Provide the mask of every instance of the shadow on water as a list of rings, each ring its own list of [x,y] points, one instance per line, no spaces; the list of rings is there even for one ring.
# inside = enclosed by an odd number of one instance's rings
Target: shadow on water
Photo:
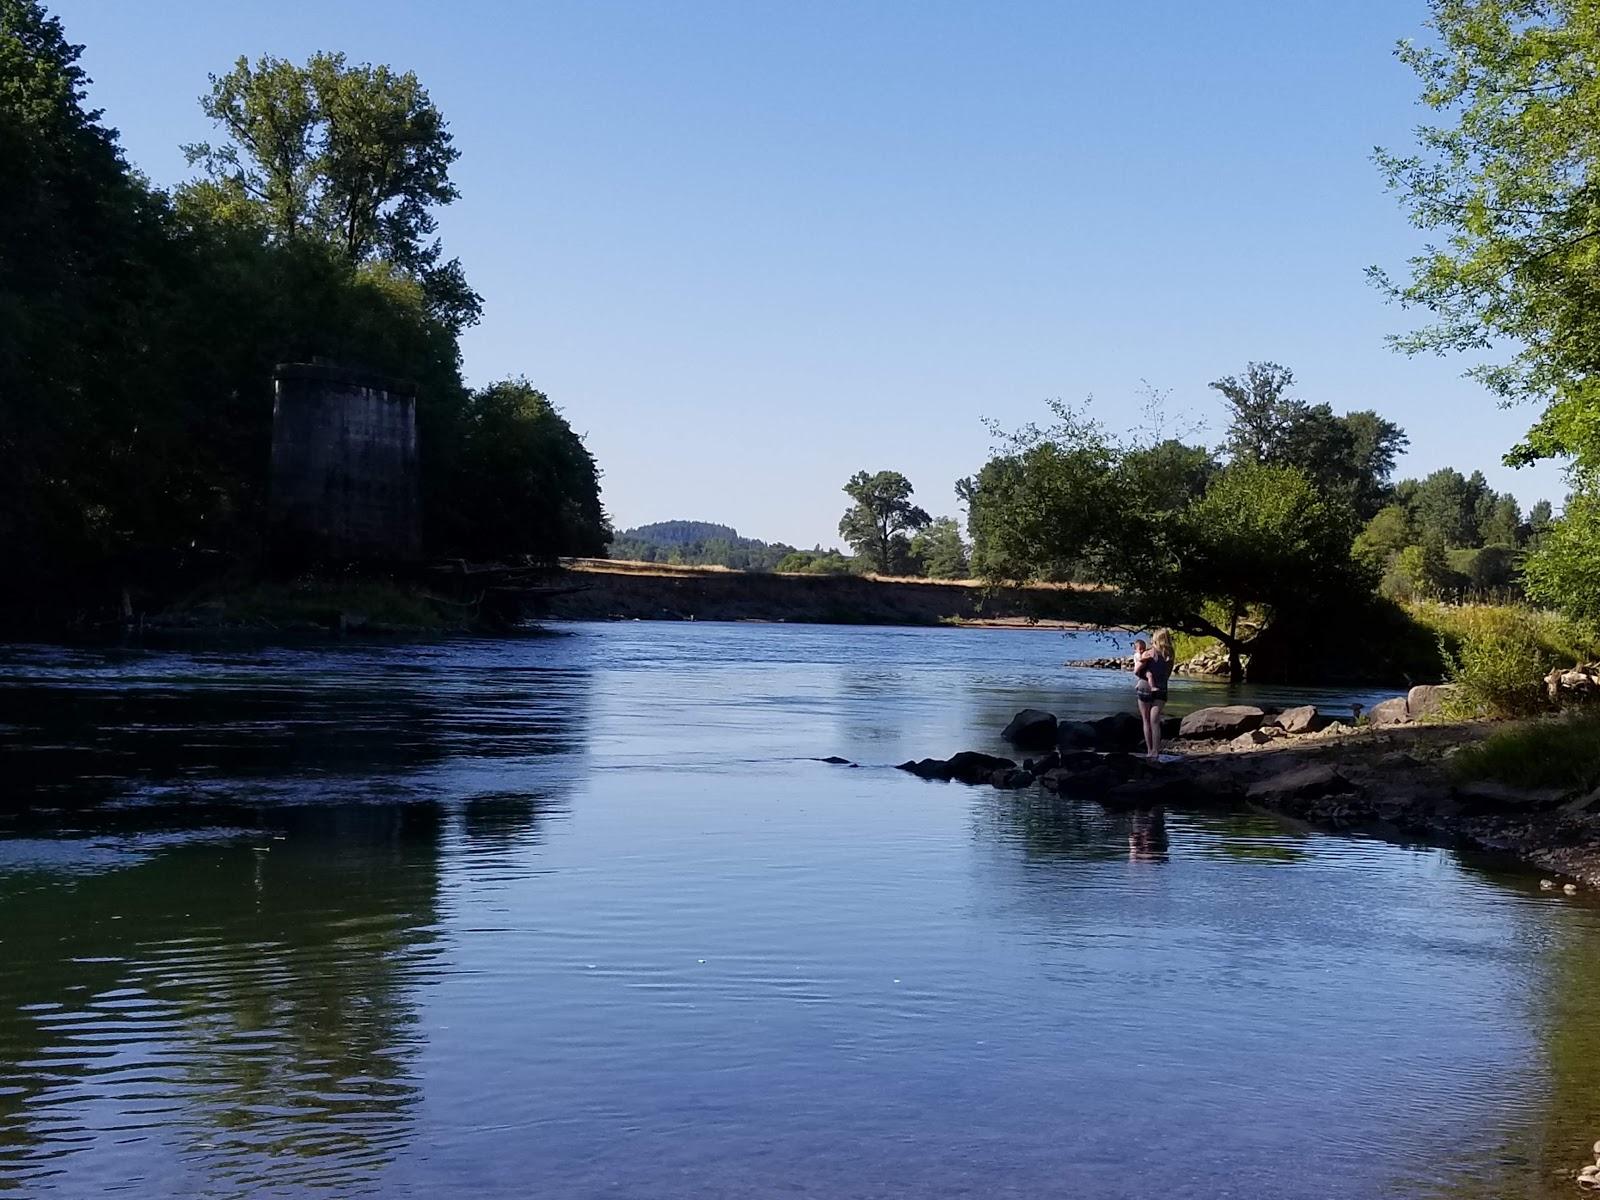
[[[592,682],[588,664],[566,647],[546,665],[497,660],[446,645],[421,651],[315,649],[162,654],[115,651],[6,650],[0,660],[0,732],[8,755],[0,811],[37,807],[72,808],[131,797],[238,802],[241,798],[302,800],[312,784],[322,800],[391,799],[394,782],[414,783],[422,770],[457,761],[527,760],[579,751]]]
[[[578,661],[540,669],[479,659],[457,671],[352,654],[341,660],[290,654],[264,664],[246,653],[154,657],[96,652],[31,670],[12,661],[0,683],[0,711],[8,757],[0,835],[0,1194],[47,1188],[78,1196],[126,1186],[141,1194],[267,1195],[330,1188],[342,1195],[366,1190],[414,1134],[420,1100],[421,994],[442,972],[441,881],[447,856],[496,858],[538,844],[540,823],[560,802],[529,785],[554,755],[568,776],[584,751],[589,675]]]

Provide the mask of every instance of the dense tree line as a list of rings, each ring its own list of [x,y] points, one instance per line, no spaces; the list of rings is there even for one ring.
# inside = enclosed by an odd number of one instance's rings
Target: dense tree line
[[[1405,440],[1402,430],[1371,412],[1334,413],[1329,405],[1305,403],[1292,395],[1293,374],[1276,364],[1258,363],[1214,383],[1231,417],[1223,445],[1215,450],[1174,439],[1135,441],[1117,438],[1076,408],[1055,402],[1050,426],[1030,426],[1008,437],[979,474],[957,486],[968,506],[973,562],[980,574],[994,581],[1075,580],[1115,586],[1127,620],[1213,637],[1227,649],[1233,674],[1241,674],[1243,654],[1270,648],[1270,638],[1298,637],[1330,615],[1363,607],[1376,579],[1350,552],[1359,530],[1390,496],[1390,475]]]
[[[23,599],[102,594],[105,584],[136,578],[141,565],[209,551],[244,560],[259,550],[265,503],[274,363],[321,359],[416,382],[427,546],[433,551],[480,555],[600,553],[608,536],[594,461],[556,409],[522,380],[471,392],[461,379],[458,336],[479,314],[480,302],[434,236],[434,209],[456,198],[449,170],[457,155],[446,122],[414,75],[319,53],[303,66],[267,57],[215,77],[201,105],[220,128],[221,141],[187,148],[200,175],[170,193],[154,187],[125,161],[114,132],[87,103],[80,51],[36,0],[0,0],[0,408],[0,547],[10,564],[27,564]]]
[[[1517,499],[1509,493],[1495,493],[1479,470],[1466,477],[1453,468],[1443,468],[1422,479],[1404,479],[1394,487],[1389,503],[1376,513],[1354,543],[1353,554],[1380,575],[1382,593],[1401,600],[1415,597],[1512,599],[1521,595],[1523,562],[1528,551],[1537,549],[1552,523],[1552,505],[1547,500],[1536,503],[1525,518]]]
[[[968,551],[955,518],[930,518],[911,502],[912,485],[897,471],[859,472],[843,488],[853,501],[840,523],[841,532],[855,553],[851,556],[819,545],[810,550],[740,536],[732,526],[683,520],[660,522],[622,531],[612,542],[613,558],[676,565],[717,565],[740,570],[833,575],[872,573],[959,580],[970,575]]]
[[[707,522],[674,520],[649,524],[621,531],[613,540],[610,553],[616,559],[674,565],[713,565],[748,571],[771,571],[795,551],[795,547],[740,536],[734,527]]]

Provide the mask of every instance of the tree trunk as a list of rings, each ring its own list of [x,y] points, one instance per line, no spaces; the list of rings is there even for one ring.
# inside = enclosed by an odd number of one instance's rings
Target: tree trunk
[[[1225,642],[1228,652],[1229,683],[1235,685],[1243,682],[1244,675],[1240,659],[1240,646],[1237,636],[1239,613],[1234,609],[1230,614],[1229,630]]]

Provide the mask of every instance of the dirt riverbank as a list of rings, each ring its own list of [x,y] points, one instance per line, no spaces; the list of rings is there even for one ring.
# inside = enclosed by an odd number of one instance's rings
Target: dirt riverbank
[[[748,572],[597,560],[570,560],[550,579],[551,594],[537,603],[538,616],[556,619],[591,620],[708,620],[850,624],[1080,627],[1115,620],[1110,608],[1114,595],[1100,588],[1045,586],[988,590],[976,582]]]

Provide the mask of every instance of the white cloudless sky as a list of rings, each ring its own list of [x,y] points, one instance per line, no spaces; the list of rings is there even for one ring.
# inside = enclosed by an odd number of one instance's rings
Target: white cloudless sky
[[[1293,367],[1303,399],[1377,410],[1406,427],[1412,444],[1401,473],[1476,468],[1527,504],[1565,491],[1554,465],[1512,472],[1499,459],[1533,420],[1460,377],[1469,360],[1400,357],[1383,340],[1416,319],[1386,303],[1363,276],[1371,263],[1397,269],[1422,245],[1370,161],[1374,145],[1403,146],[1419,120],[1415,82],[1391,54],[1398,37],[1423,35],[1423,0],[1349,0],[1330,6],[1264,0],[944,3],[937,0],[498,3],[60,0],[50,6],[85,52],[93,93],[134,163],[162,186],[188,177],[179,145],[212,136],[196,98],[240,54],[303,57],[320,48],[416,71],[452,124],[462,200],[441,214],[441,234],[485,299],[485,318],[462,343],[471,383],[524,373],[563,409],[602,464],[606,503],[619,528],[671,517],[720,521],[767,540],[835,543],[844,480],[857,469],[904,471],[930,512],[958,514],[953,482],[981,467],[990,443],[981,418],[1011,426],[1042,417],[1045,398],[1086,399],[1116,429],[1138,423],[1141,381],[1171,392],[1170,411],[1221,433],[1220,410],[1207,382],[1263,358]]]

